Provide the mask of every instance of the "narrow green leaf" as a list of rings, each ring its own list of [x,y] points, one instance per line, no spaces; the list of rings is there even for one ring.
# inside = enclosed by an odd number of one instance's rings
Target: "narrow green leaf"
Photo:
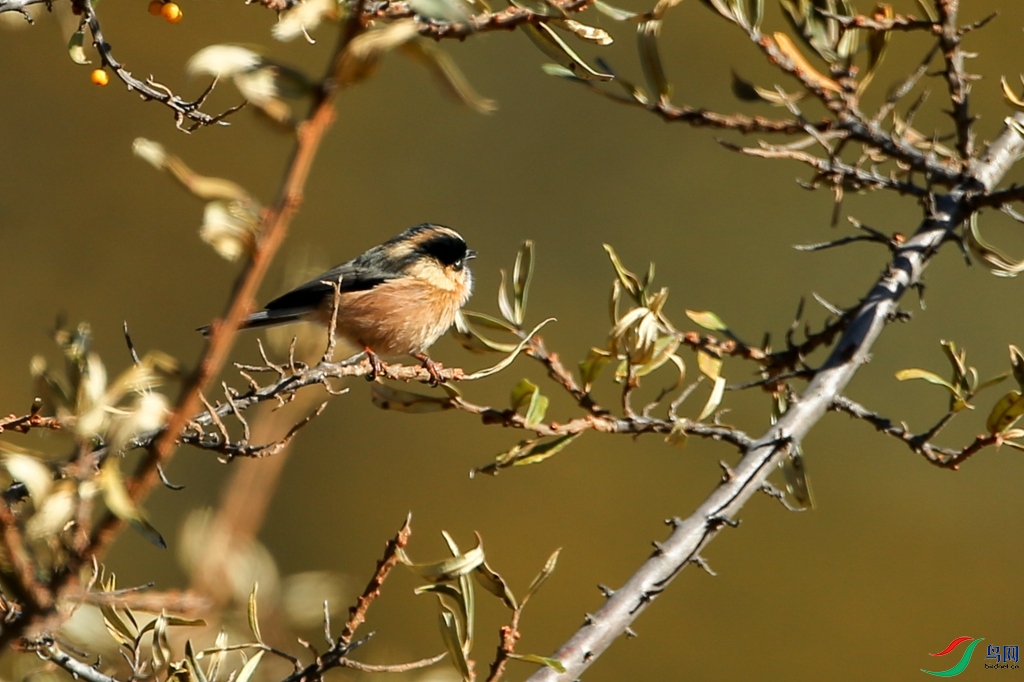
[[[665,74],[657,44],[662,22],[657,19],[652,19],[639,24],[637,34],[639,52],[644,75],[649,87],[658,94],[661,101],[668,101],[671,94],[671,86]]]
[[[403,51],[424,64],[432,74],[443,91],[456,101],[481,114],[489,114],[497,110],[497,103],[493,100],[482,96],[475,90],[451,56],[431,40],[421,37],[402,46]]]
[[[1011,344],[1009,349],[1012,371],[1012,373],[1020,388],[1024,391],[1024,355],[1016,346]]]
[[[583,80],[570,70],[565,67],[558,64],[550,63],[546,63],[541,66],[542,71],[548,75],[554,76],[580,82]]]
[[[710,311],[698,311],[686,310],[685,313],[691,320],[700,326],[711,331],[727,333],[731,333],[728,326],[714,313]]]
[[[166,549],[167,545],[158,531],[151,525],[142,512],[135,504],[128,493],[120,470],[118,457],[108,457],[101,469],[99,480],[107,506],[113,514],[130,525],[153,544],[162,549]]]
[[[451,581],[476,569],[484,560],[483,547],[479,545],[463,554],[437,562],[422,564],[414,564],[403,551],[399,553],[400,560],[421,578],[434,582]]]
[[[209,682],[205,673],[199,664],[190,640],[186,640],[184,649],[185,655],[185,664],[193,682]]]
[[[495,571],[484,561],[476,570],[473,574],[479,584],[492,594],[502,600],[506,607],[513,611],[518,608],[516,599],[503,577]]]
[[[993,408],[986,421],[986,428],[989,434],[995,435],[1003,433],[1012,427],[1024,414],[1024,395],[1019,391],[1010,391],[999,400]]]
[[[464,573],[458,576],[459,587],[457,603],[461,611],[462,621],[464,625],[462,641],[463,651],[471,651],[475,624],[475,591],[469,573]],[[453,556],[457,558],[462,554],[457,544],[447,531],[441,532]],[[482,538],[477,534],[477,546],[482,550]]]
[[[84,28],[80,28],[71,35],[68,44],[68,49],[69,55],[73,62],[80,65],[86,65],[91,63],[84,50]]]
[[[486,314],[467,310],[462,310],[463,315],[474,325],[485,328],[508,333],[515,334],[519,329],[511,323]]]
[[[639,13],[627,11],[611,5],[601,0],[594,0],[593,6],[598,11],[614,20],[622,22],[634,21],[643,16]]]
[[[452,336],[466,349],[476,353],[489,352],[510,353],[516,348],[515,343],[503,343],[492,340],[481,333],[478,326],[482,326],[499,329],[504,332],[516,333],[513,326],[502,321],[487,315],[470,311],[461,310],[456,313],[456,321],[451,330]]]
[[[685,430],[682,423],[677,420],[674,424],[672,429],[665,439],[665,442],[680,449],[684,449],[688,439],[688,435]]]
[[[955,396],[959,394],[956,389],[951,383],[934,373],[926,370],[915,368],[909,368],[895,372],[895,378],[900,381],[916,379],[921,379],[933,384],[942,386]]]
[[[252,678],[265,652],[260,650],[244,664],[234,681],[236,682],[249,682]]]
[[[780,464],[787,486],[787,490],[797,504],[799,509],[810,509],[814,507],[813,498],[804,460],[801,450],[797,446],[791,456],[784,459]]]
[[[604,349],[595,348],[591,348],[586,358],[579,363],[579,372],[584,391],[589,392],[601,371],[612,359],[612,354]]]
[[[461,645],[456,613],[442,602],[440,602],[439,626],[443,641],[448,650],[453,662],[466,682],[470,682],[473,678],[466,655]]]
[[[523,606],[533,596],[552,574],[556,567],[561,548],[558,548],[550,555],[541,571],[535,577],[528,587],[523,599]]]
[[[513,659],[545,666],[554,670],[563,674],[566,670],[563,664],[556,659],[533,654],[520,654],[512,653],[508,656]]]
[[[513,320],[517,327],[521,327],[524,321],[530,284],[533,276],[534,264],[534,244],[532,240],[525,240],[522,245],[517,255],[513,272],[514,301],[513,310]]]
[[[558,453],[582,434],[575,433],[548,440],[537,439],[522,441],[511,449],[497,456],[494,463],[473,470],[473,474],[482,473],[494,475],[503,469],[514,466],[523,466],[538,463]]]
[[[712,380],[716,380],[720,377],[722,367],[724,363],[722,358],[715,357],[708,353],[697,350],[698,367],[702,374]]]
[[[586,80],[609,81],[614,77],[610,74],[598,72],[587,64],[555,31],[544,23],[539,23],[535,25],[525,24],[522,29],[535,45],[549,57],[569,70],[575,75]]]
[[[535,335],[547,324],[555,320],[555,318],[547,318],[532,329],[510,353],[506,358],[489,368],[479,371],[467,376],[465,380],[472,381],[488,377],[501,371],[513,363],[518,355],[530,342]]]
[[[603,244],[603,247],[612,263],[619,281],[624,288],[640,303],[640,294],[643,288],[639,278],[633,273],[625,268],[613,247],[608,244]]]
[[[515,322],[515,318],[513,309],[508,297],[506,279],[506,273],[504,269],[500,269],[501,280],[498,293],[498,300],[499,310],[501,314],[514,328],[518,328]]]

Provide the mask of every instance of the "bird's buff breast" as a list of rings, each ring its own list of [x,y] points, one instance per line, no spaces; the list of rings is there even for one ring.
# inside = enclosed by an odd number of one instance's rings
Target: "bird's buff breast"
[[[469,290],[444,290],[411,278],[386,282],[370,290],[343,294],[338,311],[336,334],[356,344],[368,347],[379,355],[421,354],[450,328],[457,312],[469,298]],[[328,324],[331,312],[329,303],[324,322]]]

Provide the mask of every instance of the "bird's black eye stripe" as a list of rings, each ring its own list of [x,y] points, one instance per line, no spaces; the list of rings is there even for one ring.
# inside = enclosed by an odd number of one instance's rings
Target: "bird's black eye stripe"
[[[439,233],[428,238],[419,245],[418,250],[422,253],[436,258],[442,265],[455,266],[462,264],[467,254],[467,247],[464,241],[456,235],[445,233]]]

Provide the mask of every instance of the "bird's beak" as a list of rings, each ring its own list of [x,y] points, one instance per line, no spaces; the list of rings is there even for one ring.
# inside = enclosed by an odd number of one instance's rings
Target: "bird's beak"
[[[466,253],[465,260],[469,260],[473,259],[477,257],[477,253],[475,250],[469,249]]]

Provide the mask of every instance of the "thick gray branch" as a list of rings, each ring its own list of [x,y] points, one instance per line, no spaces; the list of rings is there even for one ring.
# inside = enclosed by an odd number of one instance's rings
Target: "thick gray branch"
[[[751,446],[737,466],[690,517],[673,521],[674,531],[658,549],[554,655],[567,669],[561,674],[548,667],[540,670],[528,679],[535,682],[576,680],[628,627],[688,564],[703,562],[700,552],[725,526],[734,524],[741,507],[762,488],[772,470],[791,452],[791,444],[800,442],[822,417],[836,397],[840,395],[862,365],[868,361],[870,349],[893,314],[902,295],[917,282],[931,257],[967,216],[968,199],[973,192],[993,189],[1024,149],[1024,137],[1012,126],[1007,126],[991,146],[973,178],[954,187],[948,194],[936,197],[932,215],[895,254],[887,270],[866,297],[831,354],[802,395],[777,424]],[[1019,124],[1024,124],[1024,113],[1013,116]]]

